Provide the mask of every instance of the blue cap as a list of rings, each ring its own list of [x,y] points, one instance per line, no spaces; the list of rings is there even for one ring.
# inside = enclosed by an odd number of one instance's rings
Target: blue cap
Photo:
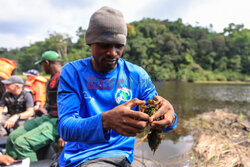
[[[39,75],[39,71],[38,71],[34,69],[31,69],[26,72],[23,72],[23,75]]]

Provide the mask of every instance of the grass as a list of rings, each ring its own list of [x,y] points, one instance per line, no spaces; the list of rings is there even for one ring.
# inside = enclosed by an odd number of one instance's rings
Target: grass
[[[243,116],[244,116],[240,111],[240,122],[243,123]]]
[[[216,154],[216,148],[215,150],[214,163],[215,167],[219,166],[217,164],[217,154],[216,156],[217,152]]]

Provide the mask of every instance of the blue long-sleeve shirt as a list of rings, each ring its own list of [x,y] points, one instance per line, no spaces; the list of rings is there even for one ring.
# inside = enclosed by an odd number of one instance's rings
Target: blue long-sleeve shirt
[[[102,113],[111,109],[134,98],[145,100],[151,99],[157,95],[156,89],[147,73],[140,67],[130,63],[122,59],[119,60],[116,68],[110,72],[106,73],[99,73],[94,70],[91,65],[91,58],[88,58],[68,63],[63,67],[60,78],[58,92],[58,112],[59,116],[58,131],[61,137],[68,142],[65,146],[63,151],[59,159],[60,166],[76,166],[86,161],[97,158],[120,156],[126,156],[131,163],[133,160],[133,153],[135,137],[126,137],[119,134],[113,130],[103,131],[102,122]],[[171,127],[164,130],[169,131],[176,127],[176,120],[175,124]]]

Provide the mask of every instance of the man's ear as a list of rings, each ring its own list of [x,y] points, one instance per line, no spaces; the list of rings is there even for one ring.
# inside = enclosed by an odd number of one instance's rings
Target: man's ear
[[[43,61],[47,64],[45,65],[49,65],[50,64],[48,60]]]

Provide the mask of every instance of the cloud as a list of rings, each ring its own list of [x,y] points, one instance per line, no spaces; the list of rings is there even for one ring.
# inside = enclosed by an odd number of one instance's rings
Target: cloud
[[[96,3],[96,1],[92,0],[72,0],[74,1],[66,0],[49,0],[48,3],[55,8],[62,9],[62,10],[76,8],[81,8],[83,10],[88,9],[90,7],[95,5]]]
[[[0,34],[12,34],[14,32],[17,34],[19,34],[19,36],[23,36],[29,33],[31,33],[37,30],[34,29],[38,29],[37,24],[34,24],[34,22],[22,21],[1,21],[0,19]]]
[[[75,0],[71,1],[67,0],[9,0],[0,2],[1,9],[0,12],[0,37],[0,47],[6,47],[10,48],[17,47],[22,47],[38,40],[43,40],[52,32],[66,33],[75,38],[75,32],[80,26],[86,29],[91,15],[97,10],[103,6],[109,6],[118,9],[122,12],[127,23],[140,20],[143,18],[154,18],[162,20],[169,19],[171,22],[181,18],[185,24],[198,25],[203,27],[207,27],[212,24],[215,31],[222,31],[230,23],[243,24],[248,28],[250,25],[250,19],[248,18],[250,14],[249,5],[249,0],[165,0],[86,0]]]
[[[140,12],[145,16],[143,17],[147,16],[152,18],[165,19],[177,19],[183,16],[189,8],[188,6],[191,5],[193,0],[189,1],[177,0],[174,1],[170,0],[160,0],[156,1],[151,1],[143,8],[142,8]]]
[[[41,34],[37,35],[26,35],[23,37],[16,36],[15,34],[0,34],[0,47],[10,48],[12,49],[21,47],[28,46],[37,41],[41,41],[44,36],[40,35]]]
[[[250,1],[246,0],[236,0],[238,1],[232,0],[211,0],[207,1],[204,1],[204,3],[194,3],[190,11],[186,13],[187,14],[183,16],[183,20],[185,20],[194,25],[199,22],[198,26],[207,27],[211,24],[213,25],[213,29],[217,32],[222,32],[224,28],[228,26],[228,24],[232,23],[239,24],[243,24],[247,27],[249,28],[250,26],[250,22],[248,18],[250,13],[249,7],[250,3]]]

